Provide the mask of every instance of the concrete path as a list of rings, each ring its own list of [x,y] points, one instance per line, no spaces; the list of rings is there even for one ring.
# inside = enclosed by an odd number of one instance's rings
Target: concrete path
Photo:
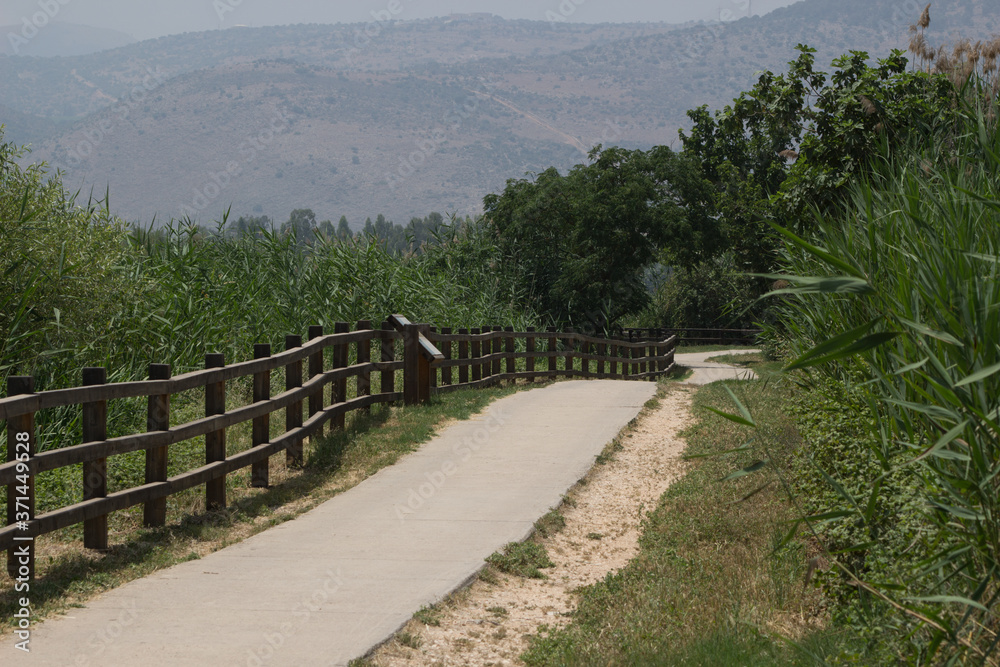
[[[730,379],[745,380],[757,379],[757,375],[751,370],[713,362],[705,361],[710,358],[728,354],[743,354],[761,351],[756,349],[736,349],[712,352],[680,353],[675,353],[675,364],[693,369],[692,376],[683,381],[687,384],[703,385],[720,380]]]
[[[419,610],[465,584],[481,567],[485,558],[508,542],[525,539],[537,519],[560,502],[563,494],[591,468],[595,458],[655,392],[654,382],[570,381],[505,397],[477,418],[450,426],[421,449],[302,516],[201,559],[184,563],[117,588],[64,616],[34,626],[28,655],[15,649],[9,635],[0,649],[0,664],[6,666],[183,666],[344,665],[389,637]]]

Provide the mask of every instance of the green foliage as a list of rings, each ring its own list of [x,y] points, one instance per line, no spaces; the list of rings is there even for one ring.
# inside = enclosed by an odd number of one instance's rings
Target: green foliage
[[[335,322],[381,321],[391,313],[404,313],[415,321],[432,322],[439,326],[472,327],[491,320],[524,327],[534,316],[518,307],[519,294],[506,292],[497,275],[484,270],[452,274],[446,270],[451,261],[462,263],[481,237],[467,230],[464,243],[438,247],[420,256],[400,258],[378,243],[342,242],[319,236],[303,247],[296,235],[260,230],[258,234],[232,238],[216,233],[203,238],[199,229],[184,222],[167,227],[163,237],[137,231],[134,241],[140,254],[140,272],[158,288],[144,304],[148,314],[142,331],[143,355],[150,360],[166,359],[180,368],[197,367],[207,351],[223,352],[232,359],[245,357],[255,342],[280,342],[288,332],[302,332],[311,324],[321,324],[331,331]]]
[[[747,476],[723,485],[718,480],[733,469],[745,467],[764,457],[773,458],[784,471],[799,442],[788,408],[791,393],[786,383],[729,382],[705,386],[693,397],[697,424],[684,432],[687,443],[684,454],[694,460],[683,477],[675,481],[643,519],[639,554],[621,569],[580,590],[578,604],[570,624],[557,628],[541,628],[522,657],[527,665],[812,665],[821,660],[856,654],[860,664],[879,664],[854,633],[787,625],[808,604],[810,592],[803,587],[804,547],[798,543],[775,549],[793,513],[776,483],[760,488],[761,480]],[[752,410],[764,432],[756,443],[748,443],[749,429],[722,418],[710,411],[729,402],[728,387]],[[758,444],[766,440],[770,446],[766,452]],[[782,638],[794,634],[794,643]]]
[[[653,295],[651,304],[639,317],[637,326],[644,327],[707,328],[748,328],[754,325],[763,314],[761,305],[757,300],[760,291],[753,279],[742,272],[733,253],[729,252],[699,263],[689,268],[679,268],[674,270]]]
[[[86,208],[75,205],[75,197],[67,198],[57,174],[47,179],[43,164],[22,168],[14,161],[24,155],[24,151],[4,142],[0,125],[0,380],[11,374],[36,375],[41,389],[60,379],[67,360],[78,356],[81,363],[95,364],[118,358],[113,342],[128,343],[118,338],[118,330],[132,321],[134,304],[142,299],[149,286],[132,275],[127,264],[128,251],[125,225],[91,202]]]
[[[733,250],[746,270],[769,273],[777,260],[777,246],[765,221],[772,220],[802,231],[813,224],[807,208],[813,205],[827,212],[836,206],[848,181],[867,170],[872,158],[884,146],[895,147],[930,136],[936,128],[950,121],[955,94],[946,78],[906,70],[907,61],[900,50],[873,66],[868,64],[868,53],[856,51],[835,60],[832,76],[814,69],[815,49],[799,44],[799,55],[785,74],[762,73],[752,89],[740,95],[731,105],[711,116],[705,106],[688,113],[694,125],[689,135],[681,134],[685,151],[698,159],[705,177],[715,186],[726,246]]]
[[[915,470],[905,466],[907,454],[897,450],[888,461],[889,473],[876,453],[880,444],[875,437],[877,422],[862,388],[825,380],[818,381],[811,391],[798,395],[794,410],[804,445],[794,461],[793,486],[804,513],[811,516],[820,515],[841,504],[842,498],[829,479],[833,479],[845,493],[856,499],[867,499],[876,483],[880,490],[864,521],[851,515],[822,525],[820,532],[825,547],[849,570],[870,580],[889,581],[905,578],[929,553],[921,537],[929,527],[921,514],[920,481]],[[870,595],[859,592],[853,581],[838,568],[815,573],[828,598],[837,602],[831,608],[834,623],[849,627],[872,643],[899,641],[900,635],[890,638],[884,634],[884,624],[899,625],[887,613],[887,608]]]
[[[422,606],[413,616],[414,619],[428,626],[440,626],[441,622],[442,610],[438,605],[433,605],[431,606]]]
[[[830,380],[852,387],[849,401],[867,403],[870,422],[854,424],[860,439],[831,456],[828,481],[838,497],[831,508],[864,526],[851,535],[833,533],[835,539],[869,535],[880,543],[874,551],[919,560],[896,568],[878,566],[870,574],[868,560],[846,563],[846,573],[861,580],[874,595],[891,601],[902,610],[894,624],[916,630],[908,658],[913,661],[961,659],[996,662],[996,606],[1000,588],[999,533],[1000,500],[994,483],[1000,473],[1000,426],[995,400],[1000,391],[1000,347],[995,343],[1000,320],[1000,227],[996,224],[1000,195],[995,175],[1000,166],[1000,140],[993,101],[979,107],[973,102],[989,96],[975,90],[955,107],[956,121],[902,151],[886,142],[871,173],[849,185],[849,205],[838,219],[817,217],[817,230],[808,242],[788,233],[785,259],[792,298],[782,303],[783,321],[795,360],[789,368],[804,368],[819,382]],[[865,485],[840,484],[840,466],[863,450]],[[884,530],[885,517],[900,511],[907,517],[919,507],[918,525],[906,518],[892,530]],[[920,503],[892,496],[915,485]],[[902,546],[915,524],[922,527],[909,546]]]
[[[558,509],[553,509],[535,522],[534,526],[536,531],[541,537],[546,538],[558,532],[564,528],[566,523],[565,517],[560,513]]]
[[[501,195],[488,195],[484,200],[487,223],[495,234],[504,259],[521,270],[541,310],[564,322],[590,319],[599,311],[604,326],[642,308],[649,298],[642,279],[644,269],[656,259],[664,246],[670,246],[677,261],[690,262],[711,252],[715,242],[715,223],[706,204],[711,195],[688,161],[662,146],[647,152],[597,146],[589,155],[590,164],[576,166],[564,177],[553,167],[529,179],[510,180]]]
[[[539,570],[554,566],[543,546],[533,542],[513,542],[504,546],[502,552],[495,553],[487,558],[486,562],[502,572],[522,577],[543,579],[547,577]]]

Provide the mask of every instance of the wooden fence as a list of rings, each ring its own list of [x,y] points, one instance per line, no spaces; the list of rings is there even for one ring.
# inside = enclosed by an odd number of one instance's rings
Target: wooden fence
[[[671,336],[678,336],[679,344],[720,345],[730,344],[735,345],[757,345],[757,338],[763,331],[759,329],[712,329],[690,328],[626,328],[621,330],[622,339],[634,342],[641,342],[662,340]]]
[[[8,573],[13,577],[34,576],[35,537],[83,522],[85,548],[108,549],[108,514],[142,504],[144,525],[152,527],[165,525],[168,496],[204,484],[208,510],[226,507],[226,475],[249,466],[252,487],[269,486],[269,457],[283,451],[290,466],[303,465],[303,439],[323,434],[327,423],[343,430],[347,413],[381,403],[420,403],[434,394],[501,383],[562,377],[652,379],[671,371],[676,337],[653,342],[632,342],[594,338],[569,331],[519,332],[498,327],[436,331],[395,314],[378,328],[363,320],[353,332],[347,323],[336,323],[334,334],[325,334],[322,327],[310,327],[306,344],[299,335],[286,337],[283,353],[272,354],[271,345],[255,345],[253,360],[227,365],[222,355],[206,354],[205,369],[172,377],[169,365],[150,364],[148,381],[107,384],[105,368],[84,368],[82,386],[35,393],[33,377],[8,377],[8,396],[0,400],[0,420],[7,422],[7,462],[0,465],[0,485],[7,486],[7,525],[0,530],[0,549],[8,552]],[[41,473],[82,463],[83,501],[35,516],[34,478]],[[35,415],[39,410],[78,405],[83,423],[81,443],[36,453]],[[147,401],[147,432],[107,438],[108,401],[146,397]],[[144,485],[108,493],[107,458],[138,451],[145,451]],[[168,478],[168,447],[204,436],[205,465]],[[195,389],[204,390],[205,418],[171,426],[171,395]],[[252,377],[252,403],[227,411],[227,384],[241,377]],[[250,449],[227,455],[226,428],[251,421],[252,437]],[[271,375],[283,370],[285,391],[271,397]],[[284,411],[284,429],[277,437],[271,434],[271,414]],[[396,373],[403,370],[403,392],[396,391]],[[379,373],[378,392],[373,394],[372,373]],[[348,397],[348,379],[354,379],[354,397]],[[402,358],[398,358],[397,341],[402,341]]]

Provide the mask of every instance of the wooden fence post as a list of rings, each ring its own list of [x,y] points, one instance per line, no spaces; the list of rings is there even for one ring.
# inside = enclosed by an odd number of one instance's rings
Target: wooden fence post
[[[100,442],[107,439],[107,400],[82,403],[82,443]],[[103,458],[83,463],[83,501],[107,497],[107,459]],[[84,548],[104,551],[108,549],[108,516],[104,514],[84,521]],[[106,384],[107,380],[106,368],[90,367],[83,369],[83,386],[94,386]]]
[[[555,336],[548,338],[548,351],[550,354],[548,368],[551,373],[557,371],[557,357],[555,353],[557,352],[558,344],[556,337]],[[549,326],[546,330],[550,333],[556,333],[556,328],[553,326]],[[557,375],[552,375],[553,379],[555,379]]]
[[[611,376],[618,376],[618,363],[617,358],[620,352],[620,346],[613,343],[609,345],[609,372]]]
[[[303,426],[303,401],[296,401],[288,406],[285,411],[285,432]],[[287,364],[285,368],[285,387],[286,391],[294,389],[302,386],[303,365],[301,360]],[[302,441],[299,439],[289,443],[286,449],[286,467],[296,467],[301,465],[303,461]],[[298,335],[287,335],[285,339],[285,352],[302,346],[302,337]]]
[[[447,386],[452,384],[452,368],[450,366],[441,368],[441,386]],[[451,360],[452,345],[452,341],[442,341],[440,347],[441,350],[446,360]],[[441,328],[442,335],[452,335],[452,328],[448,327]]]
[[[437,368],[430,368],[428,361],[427,374],[428,372],[428,390],[431,388],[436,388],[438,385]],[[425,335],[428,333],[435,332],[437,328],[428,326]],[[429,390],[428,392],[428,399],[429,397]]]
[[[419,342],[421,333],[425,336],[430,330],[429,325],[417,325],[418,379],[418,399],[419,403],[426,403],[430,398],[430,389],[432,385],[431,377],[437,371],[431,368],[431,360],[424,354]]]
[[[35,454],[36,441],[35,416],[34,412],[11,418],[7,421],[7,461],[23,460],[30,465],[30,460]],[[7,486],[7,525],[16,525],[18,513],[22,512],[29,518],[33,519],[35,515],[35,483],[34,476],[29,474],[26,480],[22,478],[15,483]],[[14,537],[20,545],[7,550],[7,567],[9,576],[14,579],[33,580],[35,572],[35,543],[32,537]],[[7,383],[7,396],[13,396],[34,393],[34,378],[29,376],[10,376]]]
[[[605,357],[607,357],[608,346],[607,343],[601,343],[597,345],[597,354],[599,357],[597,364],[597,372],[598,376],[604,376],[605,372]]]
[[[535,332],[535,327],[527,327],[527,335],[525,338],[527,356],[526,357],[526,371],[528,374],[525,380],[529,383],[533,383],[535,380],[533,373],[535,369],[535,359],[533,355],[535,351],[535,337],[530,334]]]
[[[573,353],[575,350],[575,339],[571,337],[566,337],[564,340],[564,344],[567,348],[567,354],[565,358],[565,377],[572,378],[575,365],[575,358]],[[575,333],[575,328],[569,327],[564,332],[571,335]]]
[[[205,408],[206,417],[224,414],[226,410],[226,382],[222,381],[206,385]],[[220,462],[226,460],[226,430],[223,428],[205,435],[206,463]],[[226,505],[226,476],[224,475],[206,482],[206,507],[209,511],[224,509]],[[206,354],[206,369],[212,369],[225,367],[224,354]]]
[[[476,382],[482,379],[482,365],[478,360],[481,355],[482,342],[477,338],[472,340],[470,356],[471,364],[471,381]],[[476,328],[471,328],[471,335],[476,336],[480,335],[480,329]]]
[[[504,339],[497,337],[499,338],[494,338],[492,346],[492,352],[494,355],[504,353]],[[503,366],[501,362],[501,358],[497,357],[492,363],[492,376],[497,376],[501,374]],[[493,326],[493,333],[499,333],[503,332],[503,327],[499,326]]]
[[[463,340],[459,341],[458,352],[458,358],[461,360],[465,360],[469,359],[469,341]],[[465,384],[469,382],[469,365],[464,363],[459,366],[459,384]],[[464,336],[469,334],[469,329],[465,328],[459,328],[459,334]]]
[[[508,374],[513,374],[516,372],[515,357],[515,339],[513,334],[514,330],[513,326],[507,326],[504,331],[508,334],[505,340],[505,349],[506,357],[505,372]],[[512,384],[516,384],[516,378],[511,378]]]
[[[308,361],[308,367],[310,379],[314,378],[323,373],[324,357],[324,351],[321,349],[309,356]],[[308,415],[311,418],[322,410],[324,401],[325,387],[321,387],[308,397]],[[310,341],[320,338],[324,335],[324,328],[320,325],[311,325],[308,329],[308,337]],[[320,437],[323,435],[323,427],[317,432]]]
[[[420,370],[419,327],[414,324],[406,324],[403,331],[404,339],[404,404],[413,405],[420,403]]]
[[[252,424],[252,448],[261,445],[270,441],[270,412],[259,417],[254,418]],[[270,400],[270,385],[271,375],[270,371],[264,371],[253,375],[253,399],[254,403]],[[269,458],[252,463],[251,470],[251,488],[269,488]],[[254,360],[272,357],[271,344],[255,344],[254,349]]]
[[[382,362],[387,363],[391,363],[395,361],[395,339],[383,338],[380,342],[380,348],[381,352],[380,357]],[[381,393],[395,393],[395,370],[384,370],[380,372]],[[384,321],[380,328],[386,332],[394,331],[394,326],[388,321]]]
[[[360,372],[357,378],[357,396],[371,396],[371,372],[366,370]],[[357,364],[367,364],[371,362],[371,338],[357,342]],[[368,320],[360,320],[356,326],[356,330],[361,331],[372,330],[372,322]],[[370,406],[366,406],[360,410],[365,414],[370,413]]]
[[[349,362],[348,343],[338,343],[333,346],[333,369],[347,368]],[[347,378],[333,381],[331,390],[333,403],[347,402]],[[332,427],[344,430],[346,426],[346,413],[342,412],[333,418]],[[349,333],[350,329],[348,322],[335,322],[335,334]]]
[[[481,352],[481,357],[488,357],[492,352],[492,341],[485,336],[490,333],[493,327],[489,326],[483,326],[480,330],[484,337],[482,341]],[[481,379],[485,380],[489,379],[491,375],[492,365],[490,361],[483,361],[481,364]]]
[[[147,402],[147,432],[164,431],[170,430],[170,394],[150,395]],[[145,456],[145,484],[168,481],[168,446],[146,449]],[[163,497],[144,502],[143,521],[145,527],[160,527],[166,524],[167,497]],[[171,366],[167,364],[149,364],[149,380],[169,380],[171,376]]]

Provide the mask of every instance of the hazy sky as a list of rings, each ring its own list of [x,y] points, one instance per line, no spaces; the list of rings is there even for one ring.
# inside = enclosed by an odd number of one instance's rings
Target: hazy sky
[[[360,22],[374,20],[372,12],[402,20],[448,15],[452,13],[488,12],[507,18],[552,20],[553,16],[573,21],[592,22],[617,21],[681,22],[746,16],[749,10],[758,15],[791,4],[797,0],[585,0],[414,0],[352,0],[348,2],[328,0],[135,0],[0,0],[0,25],[16,25],[47,8],[56,20],[114,29],[131,35],[139,40],[170,34],[219,28],[226,27],[238,24],[257,26],[308,23]]]

